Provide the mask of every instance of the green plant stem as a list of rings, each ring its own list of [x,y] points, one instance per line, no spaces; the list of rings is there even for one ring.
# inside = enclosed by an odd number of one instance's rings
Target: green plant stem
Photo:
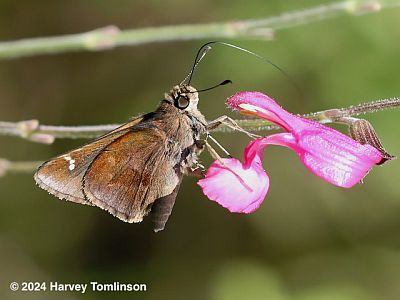
[[[251,20],[241,20],[215,23],[179,25],[122,30],[112,25],[94,30],[89,32],[59,36],[21,39],[22,40],[0,42],[0,59],[6,59],[37,55],[63,53],[75,51],[100,51],[122,46],[134,46],[148,43],[174,41],[208,39],[228,39],[249,38],[267,40],[273,39],[275,31],[283,29],[320,21],[343,15],[359,15],[378,11],[382,9],[400,6],[400,0],[363,0],[348,0],[335,2],[302,10],[285,13],[281,15]]]

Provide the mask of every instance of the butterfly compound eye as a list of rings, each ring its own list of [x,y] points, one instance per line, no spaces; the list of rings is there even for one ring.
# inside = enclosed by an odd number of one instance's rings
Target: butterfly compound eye
[[[189,103],[190,103],[188,98],[185,96],[178,96],[180,97],[176,100],[175,101],[175,106],[180,109],[184,109],[188,107]]]

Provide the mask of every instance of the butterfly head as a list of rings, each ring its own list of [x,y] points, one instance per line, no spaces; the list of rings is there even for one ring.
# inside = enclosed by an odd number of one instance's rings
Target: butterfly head
[[[197,91],[194,87],[187,85],[177,85],[172,88],[170,92],[165,95],[165,100],[166,100],[179,110],[191,112],[192,111],[197,111],[197,106],[199,99]]]

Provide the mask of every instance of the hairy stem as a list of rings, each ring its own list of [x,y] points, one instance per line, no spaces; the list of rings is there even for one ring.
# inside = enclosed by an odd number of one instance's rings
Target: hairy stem
[[[348,0],[334,2],[330,4],[318,6],[302,10],[285,13],[281,15],[259,19],[200,24],[179,25],[136,29],[120,30],[115,26],[111,25],[88,32],[68,35],[48,37],[30,38],[13,41],[0,42],[0,59],[7,59],[28,56],[61,53],[76,51],[100,51],[122,46],[134,46],[148,43],[174,41],[206,39],[241,38],[252,38],[266,40],[272,40],[276,30],[298,26],[304,24],[316,22],[343,15],[359,15],[379,11],[384,8],[400,7],[400,0]]]
[[[400,106],[400,98],[398,97],[394,97],[394,98],[379,100],[367,103],[357,105],[348,107],[349,108],[341,109],[341,111],[347,116],[355,116],[367,113],[371,113],[376,111],[395,108]]]

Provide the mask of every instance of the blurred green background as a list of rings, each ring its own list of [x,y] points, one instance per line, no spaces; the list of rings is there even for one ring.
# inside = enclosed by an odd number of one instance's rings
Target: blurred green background
[[[165,231],[154,235],[148,218],[141,224],[125,224],[101,210],[58,200],[37,187],[30,175],[8,175],[0,179],[0,299],[109,299],[110,293],[12,293],[8,287],[11,281],[55,281],[69,283],[87,283],[91,281],[146,283],[148,291],[140,293],[112,293],[112,299],[195,299],[232,300],[236,299],[317,300],[400,299],[400,162],[396,160],[375,169],[366,177],[365,183],[348,190],[332,186],[308,172],[291,151],[269,147],[263,163],[271,179],[270,191],[260,210],[250,215],[232,214],[204,197],[194,178],[185,178],[173,212]],[[399,96],[400,9],[388,9],[379,13],[356,17],[346,16],[280,31],[273,42],[237,40],[230,41],[270,58],[294,78],[303,95],[278,71],[254,58],[228,48],[215,46],[197,70],[193,83],[198,88],[208,87],[229,78],[235,83],[201,95],[200,109],[209,120],[226,113],[238,117],[225,108],[224,100],[238,90],[259,90],[275,98],[289,111],[302,113],[357,104],[369,100]],[[197,50],[204,41],[151,44],[95,53],[83,52],[0,61],[0,120],[15,121],[37,118],[44,124],[75,125],[121,123],[138,114],[153,110],[165,92],[182,80],[189,70]],[[112,24],[124,29],[138,27],[264,17],[323,3],[328,1],[246,1],[234,0],[189,2],[185,1],[2,1],[0,5],[0,40],[6,40],[81,32]],[[0,136],[0,156],[13,160],[44,160],[83,144],[85,140],[58,140],[51,146],[36,144],[17,138]],[[368,115],[390,154],[400,155],[399,126],[400,111],[387,111]],[[238,158],[249,139],[240,134],[219,133],[214,136]],[[211,162],[209,155],[203,152],[202,159],[207,165]]]

